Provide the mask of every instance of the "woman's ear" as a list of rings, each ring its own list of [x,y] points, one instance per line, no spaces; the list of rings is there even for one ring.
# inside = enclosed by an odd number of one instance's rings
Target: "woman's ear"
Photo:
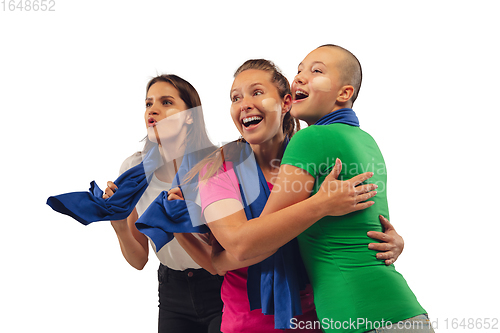
[[[338,95],[337,100],[340,103],[346,103],[352,98],[354,91],[354,90],[353,86],[349,85],[346,85],[341,88]]]
[[[192,112],[188,111],[185,111],[189,113],[188,114],[185,121],[186,124],[192,124],[194,121],[193,117]]]
[[[292,96],[289,94],[288,94],[284,96],[282,103],[282,113],[285,114],[291,110],[292,104]]]

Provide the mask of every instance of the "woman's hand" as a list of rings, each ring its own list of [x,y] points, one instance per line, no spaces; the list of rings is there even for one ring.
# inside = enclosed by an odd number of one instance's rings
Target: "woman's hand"
[[[181,189],[178,187],[176,187],[168,191],[168,194],[167,199],[170,200],[184,200],[184,198]]]
[[[107,188],[106,188],[102,197],[104,199],[110,198],[116,191],[118,189],[116,185],[111,181],[108,181],[107,184]],[[123,230],[128,228],[127,218],[123,219],[114,221],[110,221],[112,225],[118,233],[119,230]]]
[[[380,232],[370,231],[366,234],[371,238],[376,239],[382,241],[382,243],[370,243],[368,246],[370,250],[382,251],[379,253],[377,253],[377,259],[384,259],[386,265],[390,265],[396,261],[399,256],[402,252],[404,247],[404,241],[402,237],[397,233],[391,223],[384,217],[380,214],[379,218],[383,227],[384,227],[384,233]]]
[[[104,199],[106,199],[110,197],[115,193],[118,188],[117,187],[112,181],[108,181],[107,184],[107,188],[106,188],[102,197]]]
[[[373,172],[367,172],[345,181],[341,181],[337,179],[341,171],[342,167],[341,161],[337,158],[334,168],[325,179],[319,190],[314,196],[318,196],[318,199],[324,201],[324,207],[326,211],[325,215],[336,216],[340,216],[367,208],[373,205],[375,201],[365,201],[376,195],[377,191],[374,191],[378,186],[374,184],[359,185],[363,182],[373,176]]]

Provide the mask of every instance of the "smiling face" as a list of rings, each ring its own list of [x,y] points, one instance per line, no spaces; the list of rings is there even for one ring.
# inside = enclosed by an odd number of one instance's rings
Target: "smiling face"
[[[291,111],[292,116],[300,119],[311,125],[325,115],[340,108],[345,107],[345,87],[341,79],[341,74],[338,65],[344,55],[341,50],[328,47],[321,47],[310,52],[306,57],[299,65],[297,74],[292,84],[293,107]]]
[[[252,69],[248,69],[237,75],[232,86],[230,95],[232,104],[231,107],[231,116],[237,128],[245,140],[251,144],[263,144],[275,138],[279,139],[283,136],[282,121],[291,104],[291,96],[287,95],[283,98],[280,97],[277,86],[271,81],[271,73],[262,70]]]
[[[178,90],[170,83],[159,81],[154,84],[149,88],[145,102],[146,104],[145,119],[148,130],[148,139],[153,142],[157,142],[156,131],[162,142],[174,139],[177,140],[184,140],[187,132],[187,125],[192,123],[192,119],[190,111],[186,111],[187,107],[183,100],[180,98]]]

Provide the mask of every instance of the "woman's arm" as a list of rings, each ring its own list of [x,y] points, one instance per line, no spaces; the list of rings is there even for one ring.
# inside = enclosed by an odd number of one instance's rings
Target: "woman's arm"
[[[338,160],[332,171],[326,178],[318,192],[309,198],[314,182],[313,177],[308,173],[298,168],[287,165],[282,166],[271,195],[262,215],[248,223],[240,202],[233,199],[226,199],[217,201],[207,206],[204,211],[204,216],[212,232],[224,249],[240,261],[247,260],[273,252],[297,236],[321,218],[328,215],[339,216],[370,207],[374,202],[364,202],[376,194],[375,189],[376,185],[372,184],[357,186],[371,177],[374,173],[366,173],[356,176],[349,180],[343,181],[336,180],[341,170],[341,164]],[[270,208],[278,210],[270,214]],[[281,197],[275,198],[278,193]]]
[[[216,238],[212,237],[212,255],[211,257],[213,266],[216,270],[218,275],[224,275],[228,271],[235,270],[241,268],[248,267],[252,265],[256,264],[264,260],[275,253],[277,251],[275,250],[250,259],[241,261],[235,257],[229,252],[224,249],[217,240]],[[244,214],[242,210],[241,213]]]
[[[271,255],[272,253],[264,257],[259,257],[247,262],[248,261],[239,261],[237,260],[222,248],[215,238],[210,237],[210,245],[198,239],[194,235],[187,233],[174,233],[175,237],[183,248],[197,264],[212,274],[224,275],[227,271],[249,266],[259,262]],[[182,192],[177,186],[176,188],[169,190],[167,198],[169,200],[184,200]],[[240,213],[243,213],[243,207],[240,205],[241,209]],[[245,219],[247,218],[243,215]]]
[[[190,256],[196,263],[209,272],[214,275],[218,273],[212,265],[211,257],[212,247],[206,243],[199,240],[193,234],[187,233],[174,233],[174,236],[183,248]],[[185,200],[179,186],[168,191],[167,200]]]
[[[308,186],[304,191],[297,191],[297,186],[295,186],[295,191],[292,191],[294,182],[299,183],[312,181],[312,177],[305,170],[288,165],[282,165],[280,169],[280,175],[267,204],[261,216],[271,213],[282,208],[300,201],[305,197],[309,196],[310,190]],[[384,232],[369,231],[367,235],[372,238],[382,241],[382,243],[370,243],[368,248],[381,252],[376,255],[378,259],[385,260],[386,266],[394,263],[402,252],[404,247],[404,240],[395,230],[388,220],[382,216],[379,216],[381,223],[384,228]]]
[[[122,253],[124,257],[131,266],[139,270],[142,270],[148,261],[148,241],[146,236],[137,230],[135,226],[138,216],[136,209],[135,208],[127,219],[115,221],[110,221],[117,235]]]
[[[293,187],[293,184],[305,182],[312,182],[312,176],[307,172],[299,168],[288,165],[282,165],[280,169],[280,175],[267,204],[261,216],[271,213],[282,208],[300,201],[309,196],[310,192],[309,186],[303,191],[297,191],[298,186]],[[403,250],[404,244],[403,238],[398,234],[388,220],[382,216],[379,216],[381,223],[384,228],[384,233],[372,231],[368,232],[369,237],[382,241],[382,243],[370,243],[368,248],[381,252],[376,255],[378,259],[384,259],[387,266],[394,263]]]
[[[138,218],[137,210],[134,208],[131,214],[125,220],[110,221],[117,235],[122,253],[124,257],[131,266],[139,270],[142,270],[148,261],[148,252],[149,250],[147,237],[136,229],[135,224]],[[108,187],[107,187],[104,192],[103,198],[108,198],[113,195],[117,188],[113,182],[107,182]]]

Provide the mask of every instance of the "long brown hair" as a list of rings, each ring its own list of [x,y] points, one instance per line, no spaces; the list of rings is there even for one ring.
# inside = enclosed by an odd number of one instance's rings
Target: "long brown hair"
[[[221,147],[205,158],[189,171],[186,177],[188,181],[192,179],[206,166],[207,168],[206,173],[199,180],[205,180],[216,174],[222,166],[225,160],[231,160],[239,157],[239,153],[241,148],[241,143],[245,142],[242,136],[241,138]],[[276,65],[271,61],[264,59],[251,59],[244,62],[235,72],[233,77],[235,78],[244,71],[252,69],[265,71],[271,74],[271,81],[277,88],[279,95],[282,99],[288,94],[292,94],[289,82]],[[299,121],[291,116],[288,111],[283,120],[283,132],[287,138],[291,138],[300,128]]]
[[[165,82],[171,84],[178,92],[180,97],[190,111],[193,119],[193,123],[189,125],[186,137],[186,152],[190,152],[200,150],[209,147],[215,147],[212,143],[207,134],[204,119],[201,103],[201,100],[198,93],[194,87],[187,81],[174,74],[162,74],[151,79],[148,83],[146,89],[146,97],[149,90],[156,82]],[[144,151],[150,150],[153,145],[146,137],[146,141]]]

